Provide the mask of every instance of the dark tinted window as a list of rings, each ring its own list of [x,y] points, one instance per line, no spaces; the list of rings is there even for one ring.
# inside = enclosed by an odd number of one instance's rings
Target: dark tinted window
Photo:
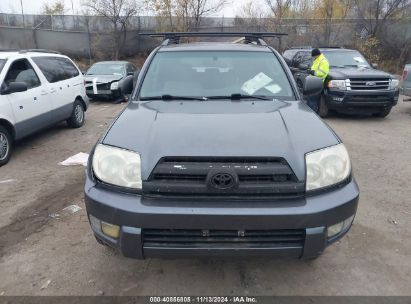
[[[283,57],[288,60],[291,61],[296,53],[298,51],[296,50],[287,50],[283,53]]]
[[[301,51],[297,53],[293,60],[292,65],[296,67],[301,64],[307,65],[311,65],[312,63],[312,61],[311,52]]]
[[[57,59],[57,60],[65,71],[65,73],[69,75],[71,77],[67,77],[70,78],[76,77],[80,74],[78,70],[74,65],[68,58],[60,57],[55,59]]]
[[[7,86],[12,82],[25,82],[28,88],[29,89],[40,86],[41,83],[31,64],[25,59],[19,59],[12,63],[8,71],[4,81],[3,85]]]
[[[38,66],[41,70],[46,78],[50,83],[54,83],[60,81],[72,78],[78,76],[79,72],[72,62],[66,58],[62,57],[34,57],[33,60]]]

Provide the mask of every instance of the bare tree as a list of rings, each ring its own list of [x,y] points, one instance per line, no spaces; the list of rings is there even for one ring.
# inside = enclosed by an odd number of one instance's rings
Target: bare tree
[[[262,10],[261,6],[258,6],[254,1],[250,0],[247,2],[242,6],[240,11],[238,15],[236,15],[234,23],[237,26],[249,28],[249,27],[253,28],[258,27],[259,31],[262,25],[262,18],[266,17],[266,13]]]
[[[265,2],[270,9],[272,14],[273,19],[274,17],[273,24],[273,29],[278,32],[284,31],[283,30],[283,19],[289,16],[292,8],[293,0],[265,0]],[[279,50],[282,50],[282,41],[281,37],[278,37],[278,42],[279,40],[278,46]]]
[[[42,7],[42,14],[45,15],[64,15],[66,11],[64,0],[57,0],[53,3],[44,3]]]
[[[118,60],[120,52],[123,47],[125,43],[127,31],[127,26],[130,18],[138,13],[140,8],[135,0],[88,0],[84,5],[92,11],[96,15],[102,16],[108,20],[112,26],[112,30],[111,34],[112,38],[112,49],[113,47],[112,59]]]
[[[146,0],[150,3],[150,8],[158,17],[167,17],[169,20],[169,25],[171,30],[187,31],[191,28],[198,29],[202,24],[203,18],[217,12],[223,8],[231,0]]]
[[[228,2],[227,0],[190,0],[192,1],[188,1],[190,14],[190,17],[193,18],[194,23],[193,26],[197,29],[199,28],[201,24],[202,18],[206,16],[217,12],[221,10]]]
[[[173,16],[175,9],[176,1],[170,0],[146,0],[146,3],[150,11],[151,11],[155,12],[157,17],[158,17],[158,22],[161,28],[163,27],[164,20],[166,19],[168,20],[168,24],[166,27],[170,29],[172,31],[174,31],[174,27]]]
[[[364,20],[364,25],[371,36],[378,36],[380,30],[383,24],[386,20],[396,16],[403,10],[410,6],[410,0],[355,0],[355,7],[359,17]]]
[[[322,28],[323,35],[322,36],[322,42],[326,45],[330,45],[332,41],[333,27],[335,36],[337,36],[341,28],[341,21],[345,20],[348,13],[351,9],[352,0],[318,0],[316,7],[317,12],[316,17],[320,18],[324,20],[324,25]],[[337,24],[336,19],[339,19]]]

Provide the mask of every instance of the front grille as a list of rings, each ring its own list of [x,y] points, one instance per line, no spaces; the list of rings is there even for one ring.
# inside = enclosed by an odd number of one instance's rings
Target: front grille
[[[146,194],[187,196],[194,195],[199,196],[203,195],[208,196],[246,196],[250,197],[273,196],[288,196],[303,195],[305,191],[305,184],[297,179],[287,162],[281,158],[253,158],[249,159],[237,158],[164,158],[158,163],[147,181],[143,183],[143,193]],[[230,187],[223,189],[217,188],[212,182],[213,178],[220,173],[225,174],[229,174],[234,180]]]
[[[184,230],[162,229],[143,229],[143,246],[155,248],[163,247],[172,248],[210,248],[214,247],[225,248],[273,248],[296,247],[303,247],[306,232],[302,229],[286,230]]]
[[[392,98],[391,97],[391,100],[389,96],[379,95],[353,95],[349,97],[349,102],[367,102],[374,103],[391,102]]]
[[[98,90],[110,90],[111,83],[97,83],[96,86]],[[88,89],[92,89],[93,87],[93,82],[91,81],[87,81],[86,80],[85,85]]]
[[[388,90],[390,85],[390,79],[388,78],[381,79],[363,78],[351,78],[353,79],[349,79],[348,85],[348,89],[351,90],[367,90],[365,91],[374,90]]]
[[[108,83],[100,83],[102,84],[97,84],[97,89],[100,90],[110,90],[110,85],[112,84]]]

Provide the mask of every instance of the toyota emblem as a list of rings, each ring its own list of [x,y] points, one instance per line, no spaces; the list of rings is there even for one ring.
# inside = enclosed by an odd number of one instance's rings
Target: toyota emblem
[[[235,180],[234,176],[228,173],[218,173],[214,175],[213,175],[210,180],[210,183],[214,188],[224,190],[232,188],[235,184]]]
[[[370,82],[366,82],[366,86],[375,86],[376,84],[376,82],[372,81],[368,81]]]

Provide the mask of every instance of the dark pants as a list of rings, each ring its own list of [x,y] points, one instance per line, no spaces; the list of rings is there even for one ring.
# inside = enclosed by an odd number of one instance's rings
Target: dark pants
[[[309,96],[306,97],[307,103],[307,104],[314,112],[318,113],[319,111],[321,96],[321,92],[320,94]]]

